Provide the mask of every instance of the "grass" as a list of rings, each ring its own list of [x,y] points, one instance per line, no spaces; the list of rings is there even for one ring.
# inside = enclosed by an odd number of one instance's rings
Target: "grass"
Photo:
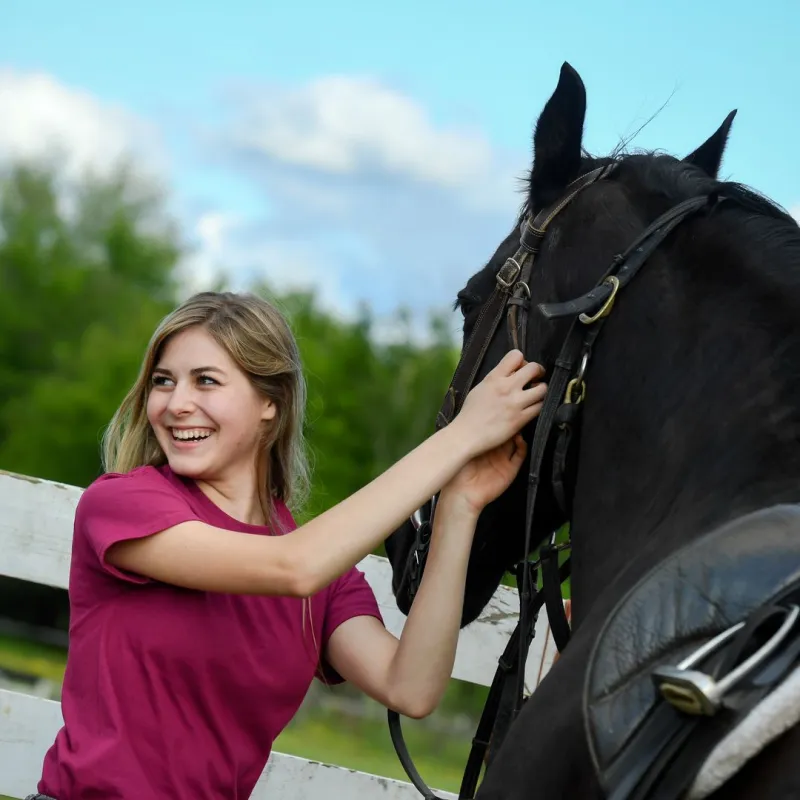
[[[275,741],[275,750],[311,760],[320,761],[399,780],[408,781],[391,742],[387,724],[369,720],[356,720],[338,715],[317,713],[311,718],[293,722]],[[405,739],[415,765],[427,784],[433,788],[457,793],[469,751],[469,742],[448,737],[425,729],[422,725],[411,720],[403,720],[403,730]]]
[[[0,669],[51,680],[61,683],[63,680],[66,662],[66,651],[62,648],[41,644],[18,638],[6,636],[0,636]]]
[[[6,636],[0,636],[0,668],[17,673],[55,681],[60,684],[63,680],[66,661],[66,651],[61,648],[41,644],[18,638]],[[4,795],[0,795],[0,800],[22,800]],[[31,792],[35,792],[35,787],[31,787]]]

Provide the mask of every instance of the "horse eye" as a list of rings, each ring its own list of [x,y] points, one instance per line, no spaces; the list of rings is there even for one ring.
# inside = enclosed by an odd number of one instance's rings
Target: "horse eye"
[[[466,317],[480,304],[480,300],[470,293],[460,292],[457,297],[457,304],[461,311],[463,316]]]

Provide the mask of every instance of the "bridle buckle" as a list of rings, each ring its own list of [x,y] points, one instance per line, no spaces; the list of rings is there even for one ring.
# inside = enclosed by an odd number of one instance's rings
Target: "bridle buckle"
[[[496,280],[497,284],[506,291],[512,288],[521,272],[522,268],[518,261],[513,257],[509,257],[497,273]]]

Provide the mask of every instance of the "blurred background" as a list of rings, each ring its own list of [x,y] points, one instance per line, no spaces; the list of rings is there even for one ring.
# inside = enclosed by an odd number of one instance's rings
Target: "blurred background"
[[[686,155],[714,131],[731,109],[739,108],[722,173],[753,186],[800,215],[797,156],[800,8],[794,0],[763,0],[756,15],[744,2],[647,4],[618,1],[547,4],[518,0],[383,4],[358,0],[277,2],[152,0],[117,7],[94,0],[4,0],[0,5],[0,469],[85,486],[99,474],[98,438],[137,371],[143,350],[157,320],[194,290],[209,288],[253,289],[274,299],[290,317],[302,350],[310,387],[308,435],[315,462],[314,492],[305,516],[316,514],[356,490],[428,435],[458,354],[460,320],[451,307],[458,289],[486,260],[514,222],[530,160],[531,129],[566,59],[581,73],[589,93],[585,145],[600,154],[633,136],[631,145]],[[67,646],[68,602],[64,592],[0,578],[0,684],[58,699]],[[301,713],[276,744],[277,750],[402,778],[386,729],[384,710],[345,687],[314,687]],[[429,783],[456,790],[486,689],[454,681],[442,708],[428,720],[409,723],[410,749]]]

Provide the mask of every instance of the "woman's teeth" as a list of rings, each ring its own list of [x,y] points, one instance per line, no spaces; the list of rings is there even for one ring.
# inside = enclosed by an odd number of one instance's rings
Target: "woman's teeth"
[[[201,429],[196,429],[182,430],[172,429],[172,435],[175,439],[184,441],[199,440],[208,438],[213,431]]]

